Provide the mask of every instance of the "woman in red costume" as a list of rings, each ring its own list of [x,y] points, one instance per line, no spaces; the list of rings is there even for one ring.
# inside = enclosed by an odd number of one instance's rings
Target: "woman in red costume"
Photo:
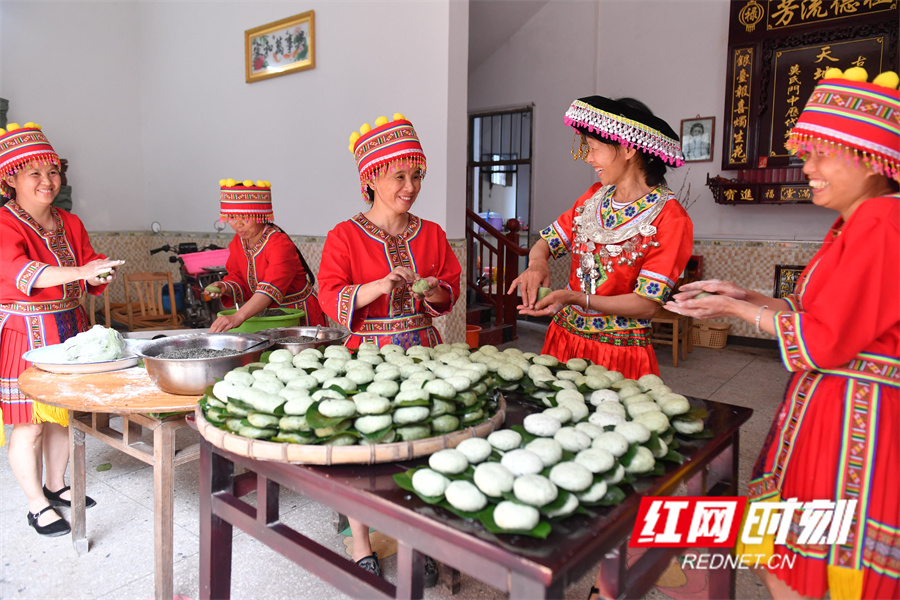
[[[364,341],[380,346],[395,344],[407,348],[418,345],[433,346],[442,341],[431,318],[449,313],[459,296],[461,268],[440,226],[409,213],[419,193],[426,169],[426,159],[413,125],[400,114],[394,114],[393,122],[382,116],[376,121],[374,130],[367,123],[350,137],[350,148],[357,161],[363,198],[370,206],[369,210],[337,225],[327,236],[319,272],[320,290],[324,311],[352,332],[345,345],[355,349]],[[358,565],[380,576],[381,566],[371,546],[366,525],[350,518],[353,545],[352,556]],[[425,557],[425,586],[430,587],[437,583],[437,566],[433,559]]]
[[[864,70],[855,67],[845,74],[831,68],[816,87],[786,145],[805,160],[803,170],[811,183],[813,203],[840,213],[822,245],[797,282],[793,296],[779,300],[721,281],[700,281],[685,285],[667,306],[671,311],[700,318],[737,317],[777,337],[783,362],[792,377],[752,475],[749,492],[751,503],[784,501],[832,503],[839,522],[852,519],[845,541],[810,545],[797,538],[804,529],[807,511],[795,510],[785,541],[774,544],[773,536],[761,536],[760,546],[739,545],[738,554],[763,555],[763,564],[780,567],[757,569],[774,598],[822,597],[829,591],[832,599],[900,598],[900,407],[900,145],[900,97],[897,74],[885,72],[869,84]],[[774,554],[781,555],[779,560],[767,561]],[[700,298],[701,291],[715,294]]]
[[[71,506],[71,492],[64,479],[69,456],[67,411],[31,401],[18,390],[17,377],[30,365],[20,357],[28,350],[61,343],[90,327],[81,299],[85,292],[98,296],[115,275],[115,267],[122,264],[94,251],[82,222],[74,215],[51,206],[61,186],[60,160],[39,127],[31,122],[22,127],[12,124],[0,131],[0,191],[10,200],[0,208],[0,244],[2,271],[0,286],[0,403],[3,423],[13,425],[8,452],[11,468],[28,501],[28,522],[40,535],[55,536],[68,533],[71,527],[56,510],[56,506]],[[87,507],[97,504],[93,499],[85,497]]]
[[[352,139],[351,146],[358,163],[363,198],[370,204],[369,210],[337,225],[327,236],[319,272],[320,292],[323,307],[330,317],[351,331],[347,346],[355,349],[364,341],[379,345],[396,344],[406,348],[417,345],[433,346],[442,341],[431,319],[449,313],[459,296],[461,268],[440,226],[409,213],[420,190],[426,167],[425,155],[411,123],[396,113],[392,122],[381,116],[373,129],[363,125],[364,134]],[[420,294],[411,285],[421,278],[427,283]]]
[[[589,188],[566,213],[541,232],[541,238],[530,251],[528,269],[513,282],[508,293],[518,288],[524,302],[519,308],[522,315],[553,316],[542,351],[564,362],[573,357],[588,359],[633,379],[660,372],[650,341],[650,320],[668,297],[692,253],[693,229],[691,219],[665,184],[666,163],[677,167],[684,163],[677,135],[666,122],[652,114],[644,104],[629,98],[614,100],[596,95],[576,100],[565,114],[565,122],[581,135],[580,147],[572,154],[590,164],[602,181]],[[538,302],[538,288],[550,286],[548,259],[572,253],[568,288],[553,292]]]
[[[315,279],[303,256],[287,234],[274,223],[270,183],[266,181],[247,181],[221,180],[221,220],[227,221],[236,234],[229,246],[229,257],[226,264],[227,274],[224,280],[210,285],[219,289],[219,293],[208,293],[211,298],[220,298],[226,307],[240,306],[235,313],[218,317],[210,327],[210,332],[223,332],[238,327],[249,318],[270,307],[303,309],[305,313],[300,322],[300,326],[327,324],[314,291]]]

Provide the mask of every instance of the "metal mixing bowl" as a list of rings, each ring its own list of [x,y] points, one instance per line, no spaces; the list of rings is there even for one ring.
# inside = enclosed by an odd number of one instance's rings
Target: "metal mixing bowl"
[[[306,348],[317,348],[337,344],[342,344],[349,337],[350,333],[342,329],[326,327],[286,327],[284,328],[276,328],[258,331],[257,335],[268,336],[273,342],[272,349],[287,349],[295,355]],[[278,342],[278,338],[293,337],[300,336],[315,338],[315,341],[283,343]]]
[[[201,395],[207,387],[233,369],[259,360],[261,354],[271,346],[270,338],[256,334],[244,333],[201,333],[171,336],[150,341],[141,346],[137,354],[142,357],[149,376],[156,385],[165,392],[177,395]],[[238,350],[238,354],[213,358],[179,359],[158,358],[158,355],[171,351],[188,349],[227,349]]]

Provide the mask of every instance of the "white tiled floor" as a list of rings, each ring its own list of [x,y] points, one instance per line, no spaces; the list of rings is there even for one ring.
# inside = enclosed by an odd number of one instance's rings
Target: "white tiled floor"
[[[153,597],[153,569],[152,472],[149,467],[88,437],[87,444],[88,492],[99,504],[86,513],[90,551],[81,557],[76,554],[69,537],[41,538],[26,523],[27,505],[9,467],[5,446],[0,453],[0,599],[144,599]],[[755,415],[741,430],[741,482],[742,488],[762,443],[788,377],[775,351],[730,345],[722,350],[698,348],[677,368],[671,366],[671,350],[665,347],[658,351],[662,378],[675,390],[683,394],[752,407]],[[344,596],[331,587],[237,530],[235,534],[232,591],[233,598],[327,598],[336,600]],[[176,594],[198,598],[198,462],[176,468],[174,569]],[[309,533],[328,548],[344,551],[344,538],[334,532],[330,510],[296,494],[282,494],[282,516],[287,523]],[[506,594],[463,575],[461,593],[455,598],[504,599]],[[544,326],[520,322],[518,348],[539,351],[542,342]],[[770,598],[754,576],[743,570],[738,575],[738,598]],[[585,599],[594,576],[590,574],[569,588],[566,598]],[[386,577],[391,580],[396,574],[396,555],[382,561]],[[441,586],[426,591],[426,599],[452,598]],[[179,445],[191,443],[194,431],[180,432]],[[96,466],[110,462],[112,469],[98,473]],[[659,591],[652,591],[647,597],[666,598]]]

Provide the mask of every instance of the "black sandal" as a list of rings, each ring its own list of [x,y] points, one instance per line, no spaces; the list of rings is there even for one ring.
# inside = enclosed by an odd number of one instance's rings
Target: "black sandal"
[[[53,537],[64,535],[70,533],[71,529],[69,524],[59,513],[53,506],[48,506],[38,512],[34,513],[28,513],[27,517],[28,525],[34,528],[37,533],[44,536]],[[41,515],[52,509],[60,518],[44,526],[39,525],[38,522]]]
[[[45,496],[50,503],[51,506],[71,508],[71,501],[61,498],[61,495],[70,489],[70,486],[66,486],[55,492],[50,492],[46,486],[43,486],[43,491]],[[85,497],[85,505],[87,509],[96,505],[96,501],[87,495]]]
[[[356,564],[365,570],[379,577],[382,577],[382,571],[376,551],[371,554],[355,562]]]
[[[437,584],[439,575],[438,568],[436,561],[429,556],[425,555],[424,558],[424,587],[429,588],[433,587]]]

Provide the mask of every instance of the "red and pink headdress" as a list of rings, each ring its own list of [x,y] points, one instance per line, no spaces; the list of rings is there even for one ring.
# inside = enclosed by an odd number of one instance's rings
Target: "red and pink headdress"
[[[897,89],[898,75],[892,72],[884,72],[868,84],[866,70],[856,67],[843,72],[837,69],[829,69],[816,87],[786,142],[788,150],[796,154],[814,149],[818,152],[840,155],[862,163],[871,170],[900,182],[900,93]]]
[[[10,194],[11,189],[5,181],[6,177],[13,174],[22,166],[34,162],[41,164],[51,163],[60,166],[59,156],[50,144],[39,125],[30,122],[21,127],[15,123],[9,123],[5,129],[0,128],[0,190],[5,197]]]
[[[395,112],[393,122],[382,116],[375,121],[376,128],[372,129],[367,123],[360,128],[359,133],[353,132],[350,137],[350,151],[354,153],[357,163],[360,176],[361,190],[364,199],[369,202],[368,182],[383,169],[394,163],[400,162],[420,168],[424,178],[426,167],[426,157],[412,123],[401,114]]]
[[[220,187],[220,221],[226,221],[232,219],[250,220],[266,223],[275,221],[272,204],[271,184],[267,181],[237,181],[233,179],[224,179],[219,181]]]

